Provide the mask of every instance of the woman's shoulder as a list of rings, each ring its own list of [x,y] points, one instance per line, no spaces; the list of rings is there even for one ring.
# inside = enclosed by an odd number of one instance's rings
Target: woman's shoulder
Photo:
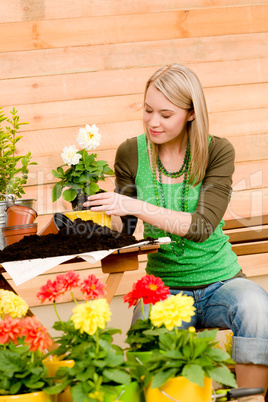
[[[118,150],[125,152],[128,152],[136,148],[137,150],[137,137],[132,137],[127,139],[119,145]]]
[[[234,156],[235,151],[233,146],[230,141],[226,138],[213,135],[212,137],[211,135],[211,140],[209,146],[209,156],[212,157],[219,154],[231,154]]]

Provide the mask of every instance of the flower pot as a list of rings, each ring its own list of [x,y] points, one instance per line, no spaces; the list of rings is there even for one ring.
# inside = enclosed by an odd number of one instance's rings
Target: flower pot
[[[4,201],[0,201],[0,229],[4,228],[5,227],[7,226],[7,215],[6,210],[7,206],[7,202],[6,200]],[[16,200],[15,201],[15,205],[23,205],[33,208],[35,200],[33,199],[18,199]],[[5,245],[4,238],[2,231],[3,230],[0,230],[0,250],[2,250],[3,249]]]
[[[110,228],[111,228],[111,216],[107,215],[103,212],[94,212],[89,210],[86,210],[82,211],[75,211],[65,212],[65,215],[73,221],[77,218],[80,218],[85,221],[87,220],[91,220],[98,224],[102,226],[106,226]]]
[[[166,402],[170,400],[181,402],[211,402],[212,398],[212,379],[205,377],[203,387],[198,386],[198,385],[191,382],[184,377],[176,377],[167,381],[162,387],[153,389],[152,389],[150,384],[145,391],[145,402]]]
[[[37,223],[33,223],[31,224],[21,225],[11,226],[3,228],[2,227],[3,236],[4,234],[5,245],[8,246],[19,241],[25,236],[37,234]]]
[[[0,398],[0,402],[50,402],[55,401],[54,396],[49,395],[42,391],[38,392],[36,392],[24,394],[12,395],[1,395]]]
[[[114,396],[106,394],[104,398],[104,402],[112,402],[116,401],[129,402],[139,402],[141,401],[140,396],[140,391],[138,382],[134,381],[135,382],[132,382],[128,385],[119,385],[114,387],[118,395]]]
[[[24,225],[33,223],[35,219],[37,216],[37,212],[33,209],[29,207],[22,205],[13,205],[9,207],[8,207],[6,211],[7,213],[7,217],[6,226]]]
[[[74,360],[62,360],[56,356],[50,356],[43,360],[44,367],[45,366],[48,370],[48,376],[50,377],[54,377],[57,371],[60,367],[73,367],[74,365]],[[55,402],[72,402],[73,400],[70,391],[69,386],[65,391],[60,394],[56,395],[55,396]]]
[[[66,226],[71,225],[72,225],[72,220],[70,219],[65,215],[61,213],[55,213],[47,225],[43,228],[39,234],[40,236],[45,235],[52,233],[56,234],[60,231],[59,230]]]

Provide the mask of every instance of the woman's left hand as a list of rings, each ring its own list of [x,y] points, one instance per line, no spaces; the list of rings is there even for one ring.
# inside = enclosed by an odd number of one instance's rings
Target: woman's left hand
[[[125,215],[134,215],[139,213],[141,209],[141,201],[133,198],[116,193],[112,192],[106,192],[104,193],[99,193],[88,197],[88,201],[83,204],[86,207],[90,206],[92,211],[104,211],[108,215],[124,216]]]

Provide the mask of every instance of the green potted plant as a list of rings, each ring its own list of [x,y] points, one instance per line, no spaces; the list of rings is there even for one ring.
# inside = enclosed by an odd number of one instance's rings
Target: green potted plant
[[[130,346],[128,354],[133,361],[136,355],[136,370],[142,378],[146,402],[150,402],[166,400],[167,395],[183,402],[199,401],[206,402],[211,401],[212,389],[211,383],[212,379],[224,385],[236,387],[236,382],[234,376],[226,365],[234,363],[228,353],[217,347],[218,343],[216,340],[217,330],[207,330],[196,333],[194,326],[187,329],[180,329],[182,321],[189,322],[195,313],[194,302],[193,298],[180,293],[175,296],[171,295],[167,296],[165,287],[159,278],[155,279],[152,275],[147,275],[135,283],[131,292],[124,297],[124,301],[134,306],[140,300],[143,306],[143,302],[150,304],[149,318],[137,320],[128,331],[126,341]],[[144,359],[141,355],[146,352]]]
[[[55,178],[60,179],[52,188],[52,201],[55,202],[62,195],[64,200],[72,203],[73,210],[77,211],[83,209],[83,204],[89,195],[104,191],[98,186],[98,181],[104,181],[106,175],[112,175],[114,174],[113,170],[109,167],[107,162],[102,160],[96,160],[97,154],[87,152],[93,150],[100,144],[101,136],[95,124],[91,125],[86,124],[85,128],[80,128],[77,137],[77,142],[81,149],[80,151],[73,145],[64,147],[61,157],[62,157],[64,164],[51,172]]]
[[[32,208],[34,203],[34,199],[22,199],[22,195],[25,194],[24,187],[23,187],[27,182],[29,170],[29,165],[36,165],[36,162],[31,162],[32,156],[30,151],[25,155],[17,155],[17,143],[23,137],[18,135],[19,130],[21,125],[29,124],[24,122],[20,122],[18,111],[14,108],[10,111],[11,117],[6,116],[0,107],[0,224],[2,227],[6,226],[6,209],[8,205],[16,204],[23,205]],[[4,240],[1,232],[0,241],[0,249],[4,248]]]
[[[48,372],[46,368],[43,364],[44,351],[53,343],[45,328],[36,317],[24,317],[28,309],[26,302],[12,291],[0,290],[0,312],[2,318],[0,322],[0,401],[11,402],[15,400],[19,402],[43,402],[52,401],[52,397],[45,393],[43,389],[51,385],[53,381],[48,378]]]
[[[125,401],[139,402],[139,392],[138,383],[134,381],[129,371],[122,348],[113,343],[113,335],[122,331],[105,327],[110,318],[111,312],[105,296],[105,285],[93,275],[81,280],[79,275],[70,270],[68,273],[57,276],[54,282],[49,281],[42,287],[37,295],[41,302],[48,300],[53,302],[58,321],[52,327],[60,332],[60,336],[55,338],[57,346],[44,361],[49,370],[50,375],[54,375],[55,381],[54,386],[48,387],[45,391],[51,394],[58,394],[58,401],[91,402],[95,401],[104,402],[112,402],[120,395],[120,400]],[[56,302],[66,292],[71,292],[75,305],[73,313],[68,321],[62,321],[57,311]],[[84,294],[85,302],[77,303],[74,293],[78,290]]]
[[[25,192],[23,187],[27,182],[29,170],[28,166],[38,164],[35,162],[31,162],[32,156],[30,151],[25,155],[16,155],[18,141],[23,137],[17,135],[21,125],[29,124],[28,123],[19,121],[18,111],[14,107],[10,112],[12,118],[6,117],[1,108],[0,109],[0,186],[0,201],[5,201],[6,197],[10,194],[17,198],[21,198]]]

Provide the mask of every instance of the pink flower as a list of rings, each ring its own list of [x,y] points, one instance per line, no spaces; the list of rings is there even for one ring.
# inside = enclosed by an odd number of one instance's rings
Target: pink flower
[[[64,292],[64,290],[62,282],[48,280],[47,283],[40,288],[40,292],[37,293],[37,296],[40,300],[42,304],[45,300],[51,301],[55,301],[59,299],[60,297]]]
[[[38,349],[42,351],[46,349],[51,345],[52,345],[52,340],[48,334],[48,330],[44,327],[36,317],[26,317],[23,321],[23,326],[22,335],[25,336],[25,343],[29,344],[30,346],[30,351],[37,351]]]
[[[85,300],[96,299],[105,297],[106,293],[105,289],[107,284],[103,284],[95,275],[89,275],[87,279],[86,277],[82,282],[80,288],[81,292],[85,294]]]
[[[7,317],[2,321],[0,321],[0,344],[2,344],[9,343],[11,340],[15,345],[19,342],[16,340],[22,336],[22,322],[20,319],[16,318]]]
[[[78,274],[73,271],[72,271],[67,272],[67,273],[59,275],[56,276],[56,281],[58,282],[59,286],[61,285],[63,289],[64,292],[69,291],[70,291],[75,288],[78,287],[80,279],[79,274]]]
[[[144,304],[154,304],[159,301],[166,299],[170,293],[168,287],[166,287],[161,279],[152,275],[146,275],[135,283],[134,283],[131,291],[123,297],[124,302],[129,303],[129,308],[136,305],[141,298]]]

